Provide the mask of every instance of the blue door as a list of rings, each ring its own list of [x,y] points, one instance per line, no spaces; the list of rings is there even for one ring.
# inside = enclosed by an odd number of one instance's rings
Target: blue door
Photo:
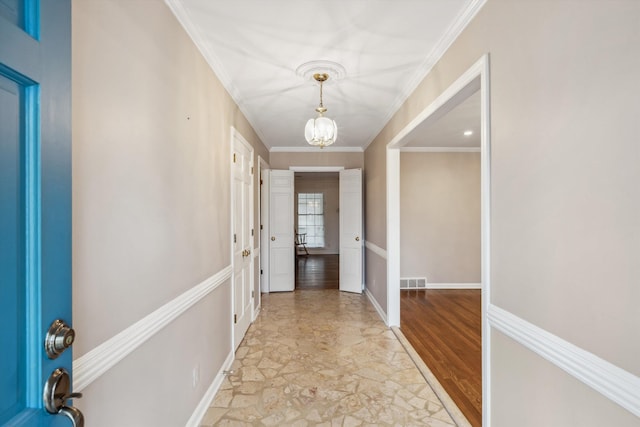
[[[0,7],[0,322],[7,343],[0,354],[0,364],[4,372],[0,377],[0,425],[39,426],[69,426],[79,419],[69,395],[72,390],[67,386],[72,364],[71,349],[63,350],[73,342],[73,331],[60,324],[49,337],[50,357],[45,350],[45,338],[54,320],[59,319],[70,325],[71,319],[71,92],[70,0],[1,0]],[[43,397],[46,383],[52,399],[49,406],[62,411],[53,416],[46,409]]]

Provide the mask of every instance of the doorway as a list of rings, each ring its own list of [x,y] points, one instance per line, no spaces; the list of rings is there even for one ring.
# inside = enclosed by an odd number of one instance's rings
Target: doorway
[[[387,146],[387,253],[388,257],[387,280],[387,316],[389,325],[395,327],[400,326],[401,319],[400,312],[401,252],[401,198],[400,194],[401,182],[401,152],[404,147],[421,146],[413,141],[423,132],[472,95],[478,91],[480,100],[479,110],[480,126],[479,130],[480,182],[480,281],[479,285],[481,296],[481,338],[482,396],[487,396],[489,372],[488,374],[489,335],[487,313],[490,287],[489,260],[490,193],[489,110],[489,80],[488,55],[485,55],[450,86],[397,135],[393,139]],[[486,397],[482,402],[482,424],[488,425],[490,403]],[[430,147],[434,152],[437,147]]]
[[[308,244],[305,252],[317,250],[329,255],[338,253],[339,259],[339,290],[361,294],[363,290],[364,268],[362,174],[362,169],[352,169],[346,170],[342,167],[290,167],[290,170],[270,170],[269,230],[270,244],[269,292],[280,291],[293,291],[295,287],[295,267],[294,258],[297,247],[293,244],[299,239],[294,235],[303,234]],[[335,177],[331,176],[333,181],[330,204],[325,216],[325,194],[317,189],[319,173],[333,173],[337,178],[337,195],[335,189]],[[294,193],[294,174],[298,174],[301,179],[303,172],[314,173],[308,181],[306,190]],[[325,220],[339,226],[331,228],[329,235],[325,235]],[[318,205],[318,210],[309,212],[307,203]],[[296,195],[305,195],[301,205]],[[274,262],[279,253],[280,262]],[[304,218],[298,215],[304,213]],[[336,206],[336,195],[338,202]]]
[[[294,172],[294,225],[297,243],[295,265],[295,290],[339,289],[340,226],[339,209],[339,172]]]

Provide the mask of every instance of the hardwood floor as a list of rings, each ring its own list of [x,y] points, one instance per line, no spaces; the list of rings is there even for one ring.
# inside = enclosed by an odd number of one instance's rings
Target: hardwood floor
[[[295,289],[339,289],[339,255],[318,255],[296,256],[296,269],[295,273],[296,277],[295,284]]]
[[[401,331],[453,400],[474,427],[482,425],[481,317],[481,290],[402,290],[401,295]]]

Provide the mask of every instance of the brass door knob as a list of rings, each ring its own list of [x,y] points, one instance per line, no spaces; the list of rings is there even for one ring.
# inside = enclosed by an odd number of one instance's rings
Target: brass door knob
[[[271,239],[271,241],[275,241],[276,240],[275,236],[272,236]]]
[[[359,237],[355,237],[356,242],[357,241],[360,241],[360,238]]]

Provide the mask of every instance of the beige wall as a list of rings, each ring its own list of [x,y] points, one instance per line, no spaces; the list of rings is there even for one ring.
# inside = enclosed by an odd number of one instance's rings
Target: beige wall
[[[366,241],[370,242],[385,250],[386,248],[387,239],[386,232],[386,144],[379,143],[377,144],[372,143],[365,152],[365,172],[364,176],[365,206],[365,231]]]
[[[295,191],[296,197],[294,205],[296,218],[295,222],[297,230],[297,197],[298,193],[323,193],[324,197],[325,248],[308,248],[310,254],[339,254],[340,250],[339,239],[339,177],[337,173],[325,174],[330,176],[321,177],[315,174],[296,173],[295,182]]]
[[[363,168],[364,164],[364,152],[339,152],[317,149],[317,151],[309,152],[271,152],[269,160],[271,169],[289,169],[290,166],[311,166],[315,167],[322,166],[341,166],[347,169],[352,168]]]
[[[230,265],[230,127],[234,125],[265,159],[267,151],[163,1],[91,2],[75,0],[73,4],[73,271],[74,325],[79,336],[74,347],[74,360],[218,272]],[[77,401],[91,426],[135,425],[184,426],[231,350],[230,284],[228,280],[86,388],[84,399]],[[200,381],[195,388],[191,386],[193,367],[200,366]]]
[[[429,283],[481,283],[480,255],[480,153],[467,152],[459,153],[411,153],[407,152],[400,155],[400,220],[401,262],[400,267],[401,277],[426,277]]]
[[[640,327],[640,314],[636,303],[640,297],[640,185],[640,167],[635,123],[640,113],[640,83],[636,71],[640,66],[639,1],[511,1],[489,0],[483,8],[365,152],[367,176],[367,234],[383,244],[385,216],[384,194],[384,146],[410,121],[485,53],[490,53],[491,146],[491,303],[524,319],[633,374],[640,375],[640,341],[632,338]],[[494,426],[540,426],[539,418],[523,416],[529,413],[544,413],[544,424],[561,426],[575,408],[602,408],[607,425],[637,426],[637,418],[629,417],[629,413],[579,382],[567,380],[562,372],[518,345],[495,345],[491,350],[491,404]],[[520,357],[527,353],[526,376],[506,361]],[[546,396],[539,403],[527,396]],[[527,395],[512,393],[527,388]]]

